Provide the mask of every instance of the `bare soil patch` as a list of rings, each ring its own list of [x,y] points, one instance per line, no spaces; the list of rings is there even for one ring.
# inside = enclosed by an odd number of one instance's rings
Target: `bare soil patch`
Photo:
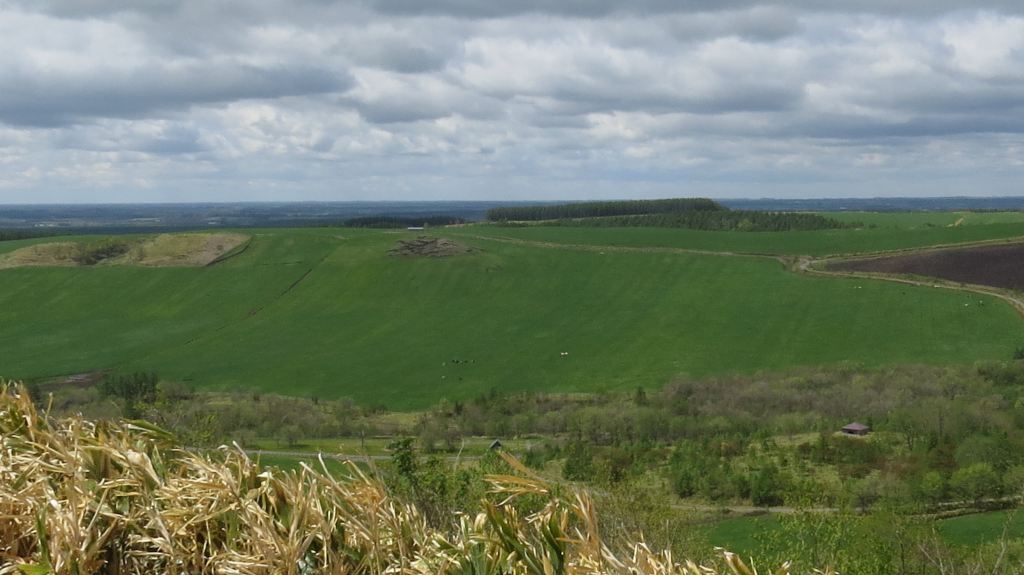
[[[829,263],[826,269],[836,271],[846,271],[925,276],[944,279],[950,281],[1024,291],[1024,243],[926,251],[904,255],[851,260]]]
[[[80,250],[79,244],[72,242],[56,242],[37,244],[15,250],[0,256],[0,269],[31,266],[77,266],[76,257]]]
[[[150,267],[169,267],[173,266],[196,267],[206,266],[248,241],[248,236],[241,234],[219,233],[199,233],[197,234],[162,234],[149,239],[127,254],[126,261],[120,263]]]
[[[0,269],[22,267],[86,267],[104,265],[130,265],[150,267],[167,267],[171,266],[198,267],[207,265],[228,254],[248,241],[249,237],[242,234],[218,233],[200,233],[196,234],[163,234],[146,238],[116,239],[100,242],[61,242],[34,244],[0,256]]]
[[[449,239],[421,236],[413,240],[399,240],[393,248],[389,250],[389,254],[395,256],[428,257],[446,257],[473,253],[474,249]]]

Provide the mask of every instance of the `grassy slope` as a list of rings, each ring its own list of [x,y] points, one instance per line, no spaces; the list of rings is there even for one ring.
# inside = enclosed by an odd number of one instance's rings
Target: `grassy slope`
[[[1017,223],[1024,222],[1024,211],[1006,212],[967,212],[963,211],[943,212],[826,212],[821,214],[845,222],[859,222],[869,226],[910,229],[953,225],[970,226],[996,224]]]
[[[570,244],[609,245],[640,247],[670,247],[702,250],[768,254],[830,255],[869,252],[1024,236],[1024,223],[998,223],[987,225],[966,225],[954,228],[914,228],[880,227],[876,229],[848,229],[782,233],[772,232],[710,232],[684,229],[652,228],[503,227],[493,226],[477,226],[458,229],[452,232],[467,235],[494,236]]]
[[[950,543],[970,547],[998,541],[1004,536],[1009,540],[1019,540],[1024,537],[1024,510],[1010,510],[974,514],[936,521],[934,525],[937,532]],[[722,519],[715,522],[707,529],[708,540],[712,545],[724,547],[746,556],[763,553],[764,542],[769,539],[769,534],[780,529],[777,516],[766,515],[757,517],[738,517]]]
[[[769,533],[779,531],[780,527],[777,515],[764,515],[760,516],[746,516],[725,518],[714,522],[706,531],[708,540],[712,546],[726,548],[745,557],[761,552],[765,546],[765,542]]]
[[[1005,534],[1008,539],[1019,539],[1024,537],[1024,513],[1020,510],[1009,510],[969,515],[938,521],[936,525],[938,532],[949,541],[963,546],[972,546],[999,540]]]
[[[303,273],[303,264],[332,248],[334,241],[304,242],[302,250],[290,254],[283,250],[290,242],[275,240],[264,245],[282,253],[267,251],[258,255],[244,274],[225,265],[208,268],[147,268],[115,266],[90,268],[26,268],[0,271],[0,353],[0,371],[18,377],[46,376],[100,368],[116,368],[128,359],[141,357],[245,319],[250,311],[272,300]]]
[[[955,363],[1007,357],[1020,340],[1020,321],[1006,305],[957,293],[885,283],[798,276],[771,260],[670,254],[581,252],[471,241],[485,250],[474,255],[443,259],[399,259],[385,255],[399,234],[358,230],[281,230],[258,232],[246,253],[213,268],[190,269],[110,267],[90,269],[23,269],[0,271],[0,373],[14,378],[29,378],[102,368],[147,369],[203,387],[241,387],[304,395],[345,396],[398,409],[424,407],[443,397],[468,397],[494,387],[512,390],[583,391],[661,385],[679,373],[698,375],[733,370],[777,369],[850,360],[874,364],[897,362]],[[283,295],[305,273],[307,279]],[[451,359],[474,361],[455,366]]]

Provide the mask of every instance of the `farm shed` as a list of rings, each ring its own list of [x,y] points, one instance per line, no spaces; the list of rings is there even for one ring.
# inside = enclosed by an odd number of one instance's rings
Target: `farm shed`
[[[853,422],[841,428],[841,432],[846,435],[865,436],[871,432],[871,428],[868,426],[857,422]]]

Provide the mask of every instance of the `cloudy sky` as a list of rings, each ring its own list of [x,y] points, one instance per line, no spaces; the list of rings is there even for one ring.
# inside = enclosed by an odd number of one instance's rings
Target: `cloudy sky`
[[[606,198],[699,195],[722,197],[1024,195],[1024,4],[1018,0],[959,2],[951,0],[800,0],[775,4],[746,0],[425,0],[0,0],[0,203],[142,201]]]

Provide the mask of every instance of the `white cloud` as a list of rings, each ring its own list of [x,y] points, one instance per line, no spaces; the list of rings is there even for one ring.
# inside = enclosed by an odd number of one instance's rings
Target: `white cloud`
[[[607,197],[694,194],[765,196],[1012,192],[1024,166],[1024,23],[1017,3],[993,1],[966,11],[955,2],[897,3],[867,0],[773,4],[741,0],[711,3],[646,0],[636,3],[578,1],[481,3],[458,0],[369,0],[363,3],[326,3],[316,0],[252,0],[243,11],[209,0],[50,0],[44,3],[10,2],[0,16],[0,202],[43,200],[139,200]]]

